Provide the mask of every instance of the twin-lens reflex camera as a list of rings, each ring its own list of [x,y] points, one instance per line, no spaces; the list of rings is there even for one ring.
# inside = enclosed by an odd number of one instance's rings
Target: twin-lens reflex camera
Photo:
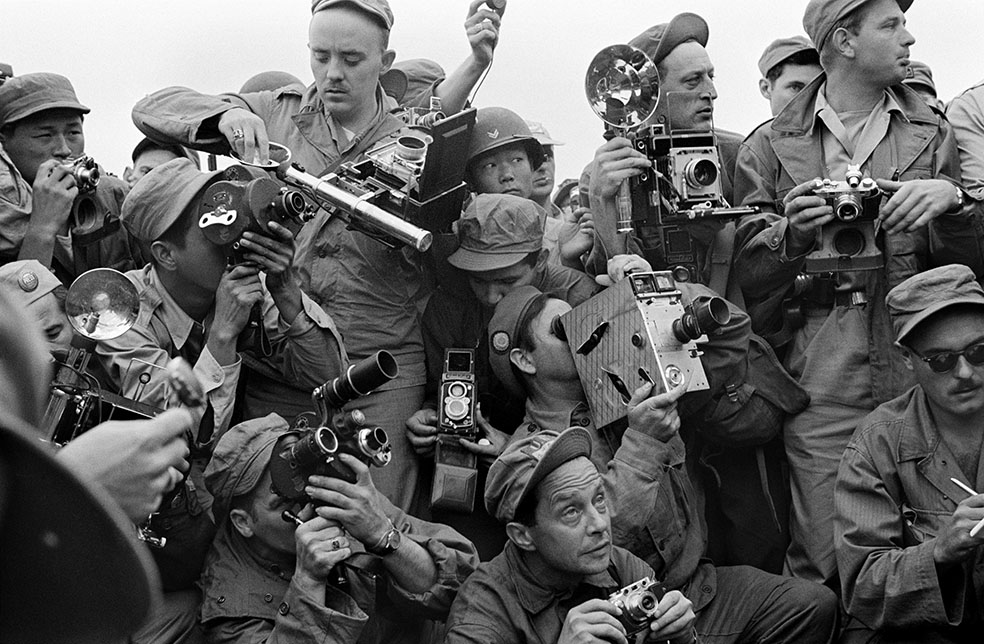
[[[477,456],[460,445],[459,439],[477,440],[481,433],[477,424],[477,396],[473,349],[446,348],[438,402],[438,437],[435,448],[435,467],[433,479],[431,502],[431,508],[469,513],[473,511],[477,485]]]
[[[654,385],[653,393],[663,393],[686,382],[688,392],[708,390],[709,383],[701,362],[698,344],[707,341],[707,334],[712,333],[730,321],[731,311],[723,298],[701,296],[686,304],[672,271],[635,272],[553,321],[551,327],[557,336],[567,341],[597,428],[603,429],[625,420],[627,412],[626,404],[635,390],[644,384]]]
[[[651,163],[645,171],[623,183],[618,202],[619,209],[618,232],[635,234],[643,249],[643,254],[653,267],[671,270],[678,281],[698,281],[700,261],[695,226],[707,227],[711,220],[727,220],[758,212],[755,207],[730,207],[723,195],[717,141],[713,129],[699,131],[674,129],[671,124],[647,124],[656,111],[660,98],[660,80],[655,64],[643,51],[629,45],[614,45],[604,49],[594,57],[586,74],[585,91],[592,110],[606,123],[606,139],[621,136],[630,139],[634,148],[645,155]]]
[[[872,178],[864,177],[858,165],[849,165],[845,181],[817,180],[813,190],[814,194],[823,198],[832,207],[835,219],[821,227],[816,249],[806,257],[805,272],[812,273],[871,270],[882,268],[884,264],[883,254],[876,244],[877,224],[882,192]]]

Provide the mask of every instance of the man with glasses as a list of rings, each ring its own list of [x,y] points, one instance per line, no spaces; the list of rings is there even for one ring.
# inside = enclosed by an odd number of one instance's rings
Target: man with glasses
[[[835,546],[845,607],[850,617],[847,641],[868,641],[876,630],[880,641],[918,641],[951,642],[979,640],[984,608],[984,502],[984,472],[981,455],[984,444],[984,292],[968,267],[954,264],[930,270],[907,279],[887,293],[886,303],[899,349],[917,384],[904,394],[878,407],[860,424],[841,461],[835,489]]]

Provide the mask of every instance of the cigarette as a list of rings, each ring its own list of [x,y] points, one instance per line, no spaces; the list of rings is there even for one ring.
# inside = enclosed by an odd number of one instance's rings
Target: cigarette
[[[296,515],[288,510],[284,510],[281,515],[282,519],[286,522],[294,522],[298,526],[302,525],[303,521]]]

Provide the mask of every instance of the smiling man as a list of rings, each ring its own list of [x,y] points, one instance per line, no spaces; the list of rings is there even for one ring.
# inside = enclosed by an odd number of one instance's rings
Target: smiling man
[[[742,224],[758,230],[738,251],[734,266],[747,300],[781,300],[790,296],[818,241],[820,228],[836,220],[832,207],[812,190],[817,177],[844,181],[849,165],[856,165],[882,189],[877,226],[885,266],[865,271],[843,271],[814,276],[802,300],[804,314],[801,328],[785,330],[792,336],[785,355],[786,366],[813,399],[807,410],[786,420],[784,434],[792,488],[791,543],[786,555],[786,572],[839,588],[833,544],[833,488],[840,459],[859,421],[880,404],[898,396],[912,385],[912,375],[892,347],[894,338],[883,304],[886,291],[909,277],[934,266],[961,263],[982,275],[981,240],[960,181],[959,159],[953,133],[947,121],[904,85],[914,38],[907,28],[905,14],[912,0],[810,0],[802,24],[819,51],[824,72],[797,94],[777,117],[755,130],[741,146],[735,178],[735,200],[763,211]],[[753,316],[753,328],[765,334],[777,330],[776,320]]]
[[[981,462],[984,421],[984,292],[967,266],[949,265],[913,276],[890,291],[885,300],[905,365],[917,383],[911,390],[882,405],[861,422],[841,461],[835,491],[835,542],[845,607],[852,619],[846,641],[867,641],[876,630],[880,641],[970,642],[980,638],[980,626],[984,613],[984,533],[977,524],[984,520],[984,494],[973,493],[984,488]]]

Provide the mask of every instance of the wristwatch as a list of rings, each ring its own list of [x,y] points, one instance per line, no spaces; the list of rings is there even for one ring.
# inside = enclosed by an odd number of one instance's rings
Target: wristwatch
[[[391,527],[380,539],[374,546],[365,548],[371,554],[383,557],[387,556],[393,553],[400,547],[402,540],[402,534],[391,522]]]

